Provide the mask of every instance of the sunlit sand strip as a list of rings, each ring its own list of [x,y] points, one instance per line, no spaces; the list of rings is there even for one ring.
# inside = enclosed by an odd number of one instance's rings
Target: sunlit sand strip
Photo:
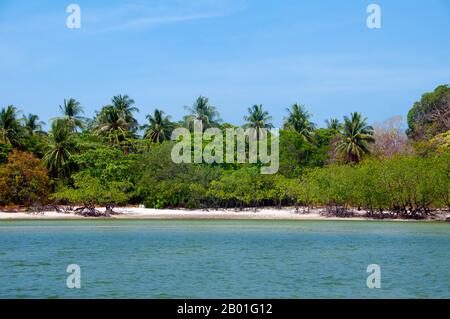
[[[104,218],[111,219],[148,219],[171,220],[237,220],[241,219],[254,220],[369,220],[363,216],[364,211],[357,212],[355,217],[329,217],[323,215],[323,209],[312,209],[309,211],[297,211],[293,208],[268,208],[239,210],[231,209],[188,210],[186,209],[154,209],[131,207],[118,207],[114,210],[120,214]],[[69,220],[74,219],[84,220],[89,219],[100,219],[103,217],[84,217],[79,215],[68,213],[61,213],[54,211],[48,211],[39,213],[11,212],[0,212],[0,220],[34,220],[45,219],[49,220],[56,219],[65,219]],[[443,215],[444,219],[449,215]]]

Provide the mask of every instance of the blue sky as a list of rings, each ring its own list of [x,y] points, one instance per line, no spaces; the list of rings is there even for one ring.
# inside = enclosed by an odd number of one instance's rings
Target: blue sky
[[[224,121],[241,124],[247,108],[254,104],[262,104],[272,115],[276,126],[281,125],[287,107],[296,102],[304,104],[313,115],[314,121],[320,125],[329,117],[341,117],[353,111],[361,111],[372,124],[400,114],[405,117],[408,110],[423,92],[432,90],[439,84],[450,83],[450,0],[408,1],[364,1],[232,0],[84,1],[46,1],[0,0],[0,107],[13,104],[26,113],[34,112],[47,122],[58,114],[58,106],[66,97],[74,97],[82,103],[89,117],[114,95],[127,92],[141,110],[137,118],[143,123],[145,115],[160,107],[177,120],[185,114],[184,105],[191,105],[197,96],[205,94],[218,109]],[[366,8],[371,2],[381,5],[382,25],[381,30],[369,30],[366,25]],[[66,8],[71,2],[81,6],[81,29],[67,29],[66,24]]]

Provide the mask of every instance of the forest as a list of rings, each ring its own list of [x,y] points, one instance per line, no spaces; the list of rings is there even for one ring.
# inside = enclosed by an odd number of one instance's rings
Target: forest
[[[450,210],[449,174],[450,152],[450,86],[441,84],[434,91],[425,93],[411,107],[407,115],[408,128],[404,131],[402,118],[395,117],[378,124],[369,125],[369,120],[356,111],[341,119],[329,118],[322,127],[313,122],[311,114],[304,105],[296,103],[287,108],[284,120],[278,136],[269,137],[279,139],[279,169],[276,174],[268,175],[260,174],[261,163],[174,163],[171,158],[171,151],[176,141],[170,140],[174,128],[182,127],[192,130],[194,120],[200,120],[204,129],[214,127],[223,130],[239,127],[221,120],[219,110],[205,96],[199,96],[190,107],[185,107],[186,115],[179,121],[175,121],[162,110],[158,109],[146,116],[146,124],[138,123],[135,117],[140,108],[129,95],[115,95],[109,103],[98,110],[93,118],[85,118],[83,105],[74,98],[67,98],[55,111],[46,131],[46,124],[35,114],[27,114],[14,105],[4,106],[0,112],[0,209],[18,207],[31,210],[41,210],[49,207],[76,206],[83,214],[95,215],[97,206],[106,207],[106,214],[113,214],[115,206],[140,205],[150,208],[256,208],[266,206],[293,206],[302,211],[317,207],[325,208],[328,214],[336,216],[351,216],[354,210],[366,210],[368,216],[376,218],[424,218],[438,210]],[[242,128],[273,128],[272,118],[260,103],[247,108]]]

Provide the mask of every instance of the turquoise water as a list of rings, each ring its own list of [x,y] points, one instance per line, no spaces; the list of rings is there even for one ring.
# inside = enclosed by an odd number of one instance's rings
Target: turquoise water
[[[0,221],[0,298],[70,298],[74,297],[89,298],[271,298],[408,298],[450,297],[450,224],[440,223],[329,221],[125,221],[121,220],[98,221]],[[77,263],[81,268],[81,289],[68,289],[66,285],[66,266]],[[381,289],[369,289],[366,285],[368,264],[378,264],[381,269]]]

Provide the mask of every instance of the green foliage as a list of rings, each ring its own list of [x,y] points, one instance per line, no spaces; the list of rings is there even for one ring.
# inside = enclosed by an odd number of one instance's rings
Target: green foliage
[[[0,116],[0,198],[1,203],[31,203],[35,201],[45,201],[48,196],[48,176],[53,177],[52,183],[58,185],[53,198],[92,207],[96,205],[110,206],[143,203],[148,207],[162,208],[169,207],[201,208],[216,207],[252,207],[274,205],[324,206],[338,215],[354,208],[364,209],[375,215],[391,211],[396,215],[415,218],[429,213],[436,208],[449,207],[449,133],[448,129],[449,87],[445,85],[437,88],[434,92],[424,94],[420,102],[415,104],[408,117],[410,137],[419,138],[414,144],[417,157],[399,157],[394,155],[414,153],[390,151],[389,156],[370,156],[370,150],[376,155],[376,145],[369,147],[374,140],[373,129],[359,113],[354,113],[341,124],[336,118],[327,121],[328,128],[317,128],[311,121],[311,114],[300,104],[291,105],[279,135],[268,134],[269,144],[272,138],[279,138],[279,172],[273,175],[260,174],[261,163],[250,164],[230,163],[176,164],[170,159],[174,142],[170,141],[171,132],[177,125],[192,128],[193,119],[201,120],[204,128],[219,127],[225,136],[225,128],[238,128],[228,123],[222,125],[216,108],[209,104],[208,98],[201,96],[197,99],[184,120],[175,124],[160,109],[147,116],[148,124],[141,127],[144,131],[143,138],[138,135],[139,125],[133,114],[138,111],[132,99],[126,95],[117,95],[98,112],[94,120],[81,117],[82,107],[75,99],[69,99],[61,106],[62,116],[53,120],[49,134],[42,131],[43,122],[34,114],[18,119],[19,110],[12,106],[1,109]],[[272,128],[271,118],[261,105],[249,107],[246,126],[256,128]],[[398,146],[398,139],[384,140],[378,136],[377,140],[383,147],[390,143]],[[212,139],[202,141],[202,149],[209,146]],[[34,157],[28,153],[17,153],[19,149],[32,152]],[[39,157],[49,170],[41,167]],[[191,156],[196,146],[191,143]],[[250,152],[247,141],[245,152]],[[422,137],[433,137],[427,140]]]
[[[126,189],[131,187],[131,183],[120,181],[114,181],[107,184],[102,183],[100,180],[87,175],[73,175],[74,183],[74,188],[65,186],[60,190],[53,194],[53,199],[64,200],[77,204],[81,203],[86,206],[95,205],[100,205],[113,206],[121,204],[126,204],[131,197],[130,193],[126,192]]]
[[[414,149],[417,155],[423,157],[427,157],[448,152],[450,152],[450,130],[446,131],[446,132],[439,134],[435,136],[429,140],[417,140],[413,142]]]
[[[156,109],[153,116],[149,115],[146,117],[149,123],[143,126],[143,129],[145,129],[144,136],[145,139],[148,139],[154,143],[160,143],[164,141],[170,140],[171,136],[174,126],[170,121],[170,116],[164,116],[164,112],[160,110]]]
[[[44,160],[51,176],[59,178],[65,178],[69,176],[72,169],[72,164],[71,157],[75,147],[73,136],[73,127],[68,123],[66,119],[57,119],[52,122],[52,127],[49,136],[48,149],[44,157]]]
[[[333,165],[328,167],[320,169],[318,168],[310,171],[301,182],[306,184],[301,186],[304,192],[306,188],[310,188],[306,196],[300,193],[299,201],[310,204],[323,206],[326,205],[336,207],[341,207],[345,208],[353,204],[353,194],[349,191],[352,187],[353,180],[347,177],[352,175],[353,168],[349,166],[343,166]]]
[[[42,134],[43,133],[42,128],[45,123],[39,120],[39,116],[34,114],[27,114],[29,115],[23,117],[23,121],[25,130],[26,130],[28,135],[32,135],[37,134],[35,133]]]
[[[337,133],[338,132],[342,129],[342,125],[337,118],[330,118],[332,119],[327,119],[325,122],[327,126],[328,129],[333,131]]]
[[[79,170],[71,176],[74,182],[73,187],[69,186],[63,186],[59,191],[54,194],[54,199],[65,200],[75,203],[82,203],[86,205],[92,205],[96,204],[103,205],[111,205],[126,204],[134,195],[133,189],[135,173],[134,167],[135,163],[134,155],[126,155],[119,149],[99,146],[94,148],[73,156],[73,160],[76,164]]]
[[[367,118],[362,119],[361,113],[351,113],[350,118],[344,116],[344,122],[341,133],[341,137],[337,145],[336,149],[342,156],[345,163],[358,163],[363,159],[365,155],[370,153],[368,144],[374,142],[373,133],[373,128],[366,124]]]
[[[202,121],[203,130],[211,127],[217,127],[221,121],[219,113],[215,106],[211,105],[208,98],[203,96],[199,96],[196,100],[192,107],[185,107],[189,112],[190,114],[184,117],[183,121],[184,121],[183,125],[192,130],[193,128],[193,121],[198,120]]]
[[[351,208],[365,209],[374,215],[388,211],[392,211],[398,216],[413,218],[423,217],[434,209],[449,206],[449,181],[448,170],[449,154],[444,154],[438,157],[423,158],[411,157],[396,157],[382,161],[373,159],[364,161],[357,166],[336,164],[325,167],[305,169],[299,178],[287,178],[279,174],[273,175],[262,175],[256,165],[247,165],[234,170],[224,170],[217,167],[207,165],[175,164],[170,161],[170,142],[154,146],[145,156],[140,164],[145,171],[138,185],[139,193],[148,207],[162,208],[167,207],[253,207],[271,205],[282,205],[325,206],[336,215],[342,214]]]
[[[279,159],[280,163],[279,172],[286,177],[299,177],[305,169],[316,167],[320,167],[326,164],[333,139],[337,135],[334,131],[327,129],[319,129],[315,131],[313,140],[310,142],[306,140],[303,135],[293,130],[280,130]]]
[[[139,126],[137,121],[134,117],[133,113],[140,110],[134,106],[135,101],[127,95],[119,95],[113,97],[111,101],[112,104],[104,106],[99,113],[98,112],[94,121],[93,128],[96,134],[103,137],[110,145],[117,146],[123,146],[127,139],[133,138],[135,137],[135,133]]]
[[[264,111],[262,106],[261,104],[259,105],[253,105],[252,107],[248,108],[248,116],[244,116],[244,121],[245,119],[246,123],[244,127],[249,128],[253,128],[257,130],[264,128],[265,129],[269,129],[273,127],[272,123],[269,122],[273,119],[272,118],[267,111]]]
[[[17,108],[12,105],[8,105],[10,106],[1,109],[0,114],[0,143],[6,144],[10,144],[16,147],[20,146],[20,139],[23,134],[23,128],[20,124],[20,120],[18,118],[18,112]]]
[[[142,172],[142,176],[137,183],[137,193],[147,207],[161,208],[168,207],[183,207],[192,208],[205,206],[211,202],[207,194],[207,190],[212,180],[218,179],[221,174],[221,170],[218,166],[214,166],[206,164],[177,164],[172,161],[171,156],[172,142],[165,142],[161,144],[155,144],[151,146],[149,151],[140,158],[137,169]]]
[[[269,175],[262,175],[257,167],[248,166],[232,172],[228,174],[223,175],[221,179],[212,182],[209,193],[218,200],[220,206],[233,207],[260,206],[275,204],[281,202],[281,197],[285,198],[283,189],[278,187],[283,179],[281,176]]]
[[[302,180],[306,187],[316,192],[310,197],[314,205],[326,205],[331,207],[340,208],[356,207],[365,209],[372,213],[377,212],[381,213],[388,210],[405,217],[418,217],[428,213],[434,208],[441,208],[449,205],[449,169],[448,165],[450,158],[447,153],[441,156],[428,158],[406,157],[397,157],[382,161],[368,160],[355,167],[346,165],[333,165],[323,168],[310,171]],[[304,201],[300,192],[299,196],[300,202]]]
[[[22,138],[21,143],[21,149],[30,152],[39,158],[43,158],[48,150],[48,146],[49,142],[48,137],[46,134],[42,133],[35,133],[31,134],[27,134]]]
[[[7,162],[7,160],[8,156],[13,149],[13,146],[10,144],[0,143],[0,164],[3,164]]]
[[[430,140],[430,142],[435,148],[438,153],[441,153],[450,152],[450,130],[449,130],[445,132],[437,135]]]
[[[286,177],[296,177],[300,176],[304,169],[310,166],[311,155],[316,151],[315,147],[304,139],[302,135],[296,131],[290,130],[280,130],[279,157],[279,172]]]
[[[304,105],[298,104],[297,103],[292,105],[290,109],[287,109],[289,116],[285,119],[284,128],[296,131],[306,141],[311,141],[313,136],[316,125],[310,121],[312,115],[305,109]]]
[[[115,179],[120,180],[128,180],[132,174],[132,166],[134,162],[131,155],[125,155],[120,149],[104,147],[99,145],[98,147],[87,150],[79,154],[75,155],[73,159],[79,168],[79,175],[80,173],[94,177],[105,183]]]
[[[431,138],[436,135],[448,131],[450,128],[450,87],[447,85],[440,85],[432,92],[428,92],[422,95],[420,101],[415,102],[408,114],[408,128],[407,133],[409,137],[416,139]]]
[[[129,132],[129,125],[124,118],[123,118],[115,107],[110,105],[103,107],[96,117],[95,131],[98,135],[103,137],[112,145],[120,145],[126,138],[131,136]]]
[[[134,117],[133,112],[139,112],[138,108],[134,106],[135,101],[127,95],[123,95],[119,94],[119,95],[113,97],[111,101],[112,102],[111,106],[116,110],[118,114],[126,123],[129,131],[133,132],[133,133],[137,130],[139,126],[137,121]]]
[[[72,98],[67,99],[69,100],[64,100],[64,104],[59,106],[61,112],[63,116],[62,119],[66,120],[66,123],[71,126],[72,130],[75,131],[79,128],[82,129],[85,127],[86,121],[81,115],[84,111],[80,103],[76,100]]]
[[[330,153],[335,143],[339,138],[339,132],[334,129],[326,128],[319,128],[314,133],[314,144],[316,147],[316,151],[312,155],[311,161],[314,166],[322,166],[329,162],[330,162]]]

